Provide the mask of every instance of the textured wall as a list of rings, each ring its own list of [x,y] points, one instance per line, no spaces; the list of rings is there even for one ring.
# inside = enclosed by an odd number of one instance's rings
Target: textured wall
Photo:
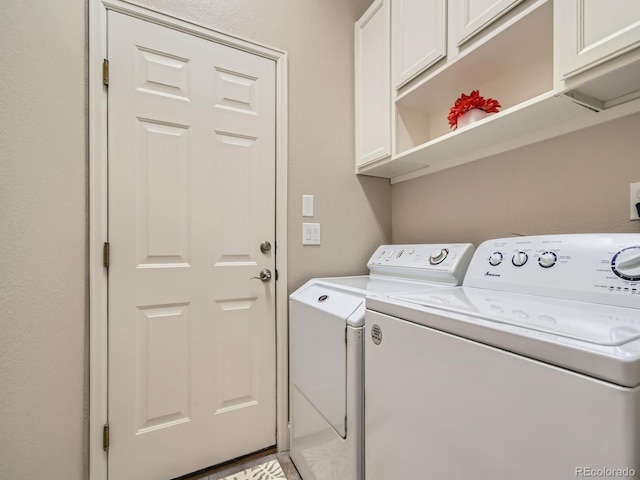
[[[85,338],[87,330],[86,263],[87,212],[85,86],[85,0],[72,0],[61,3],[53,0],[3,0],[0,17],[0,156],[0,440],[0,479],[46,478],[72,480],[85,479],[86,418],[85,405]]]
[[[629,221],[629,183],[640,181],[640,113],[601,125],[409,181],[392,186],[393,242],[471,242],[477,245],[487,239],[509,236],[513,233],[529,235],[553,233],[618,232],[640,232],[640,221]]]
[[[0,269],[0,479],[45,478],[75,480],[87,479],[87,307],[87,236],[89,221],[87,217],[86,0],[3,0],[0,18],[0,92],[0,150]],[[289,52],[289,285],[290,291],[312,276],[364,272],[369,253],[380,243],[391,239],[390,187],[385,180],[354,176],[353,73],[353,24],[371,0],[274,1],[246,0],[141,0],[137,3]],[[323,244],[319,247],[301,247],[301,194],[315,194],[316,220],[322,223]]]
[[[390,187],[387,180],[374,178],[359,178],[354,175],[354,93],[353,39],[354,23],[370,4],[371,0],[333,0],[311,1],[287,0],[214,0],[207,2],[192,0],[135,0],[138,4],[222,31],[287,51],[289,60],[289,80],[288,248],[288,286],[290,292],[314,276],[365,273],[368,257],[379,244],[390,241],[391,233]],[[302,222],[321,222],[322,246],[302,246]],[[303,194],[313,194],[315,198],[315,217],[303,220],[301,204]]]

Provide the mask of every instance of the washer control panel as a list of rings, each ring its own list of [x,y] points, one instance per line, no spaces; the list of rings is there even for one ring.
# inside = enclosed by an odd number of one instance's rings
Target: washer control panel
[[[477,248],[464,280],[464,286],[475,287],[622,306],[640,308],[640,234],[571,234],[505,238],[486,241]]]
[[[615,254],[611,262],[612,270],[617,276],[624,280],[635,282],[640,281],[640,246],[636,245],[622,249]]]
[[[455,285],[461,284],[474,252],[474,247],[470,244],[406,244],[404,245],[383,245],[377,248],[367,264],[371,275],[430,281]]]

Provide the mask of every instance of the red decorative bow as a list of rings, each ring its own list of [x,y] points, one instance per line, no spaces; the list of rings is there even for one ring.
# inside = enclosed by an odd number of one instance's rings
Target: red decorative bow
[[[454,105],[450,110],[448,117],[448,122],[451,127],[455,129],[457,128],[457,121],[460,116],[471,109],[477,108],[489,113],[493,113],[498,112],[498,108],[502,108],[496,99],[486,99],[480,95],[478,90],[473,90],[470,95],[463,94],[456,100]]]

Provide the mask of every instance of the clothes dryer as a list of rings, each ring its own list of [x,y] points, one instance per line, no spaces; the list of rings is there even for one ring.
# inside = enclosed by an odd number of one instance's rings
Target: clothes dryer
[[[370,275],[312,279],[290,295],[290,457],[304,480],[363,480],[363,334],[366,296],[372,294],[384,295],[417,290],[440,290],[460,284],[473,254],[473,246],[469,244],[433,245],[386,245],[378,248],[367,263]]]

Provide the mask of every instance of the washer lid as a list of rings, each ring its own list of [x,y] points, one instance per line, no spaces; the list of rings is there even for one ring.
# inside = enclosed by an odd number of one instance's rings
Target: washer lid
[[[368,297],[366,301],[367,312],[377,312],[421,325],[546,363],[581,373],[625,387],[636,387],[640,385],[640,320],[637,309],[511,293],[499,292],[471,287],[455,287],[438,291],[406,293],[387,297]]]
[[[523,327],[523,336],[528,331],[535,331],[601,346],[621,346],[640,339],[640,316],[638,310],[624,307],[616,307],[590,303],[503,292],[467,287],[461,287],[431,292],[419,292],[391,295],[390,298],[434,308],[470,315],[494,322]]]

